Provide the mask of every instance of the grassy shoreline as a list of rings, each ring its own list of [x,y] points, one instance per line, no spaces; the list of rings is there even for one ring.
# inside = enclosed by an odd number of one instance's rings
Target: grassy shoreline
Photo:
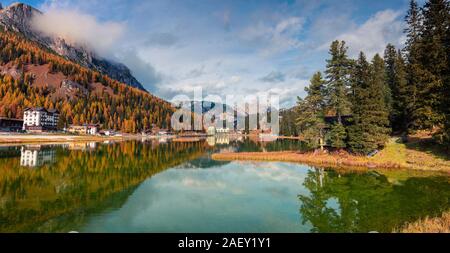
[[[428,140],[415,140],[408,144],[403,144],[396,142],[396,139],[392,139],[380,153],[370,158],[363,156],[356,156],[344,152],[338,153],[321,153],[319,152],[301,153],[293,151],[279,152],[269,152],[263,153],[259,152],[237,153],[221,153],[212,155],[213,160],[230,161],[234,160],[245,161],[274,161],[303,163],[311,165],[333,167],[339,168],[390,169],[409,169],[427,171],[437,171],[450,173],[450,155],[440,150],[436,150],[435,146],[430,144]]]
[[[138,137],[124,136],[87,136],[89,135],[84,136],[57,134],[49,134],[47,135],[42,134],[38,135],[0,135],[0,143],[5,145],[10,144],[26,144],[49,143],[75,142],[95,141],[122,140],[133,138],[137,138]]]
[[[212,157],[214,160],[227,161],[235,160],[244,161],[268,161],[291,162],[303,163],[312,165],[323,166],[337,167],[368,168],[394,168],[403,169],[408,168],[401,164],[390,162],[386,162],[372,161],[363,157],[353,156],[348,155],[330,154],[321,153],[319,154],[309,153],[303,154],[293,151],[285,151],[283,152],[269,152],[265,153],[257,152],[229,153],[225,153],[213,154]]]
[[[416,138],[411,139],[408,144],[399,143],[393,138],[380,153],[371,158],[363,156],[356,156],[344,152],[338,153],[301,153],[293,151],[277,152],[220,153],[211,155],[214,160],[223,160],[227,161],[236,160],[261,161],[274,161],[302,163],[319,166],[325,166],[338,168],[367,169],[383,168],[384,169],[410,169],[426,171],[438,171],[450,173],[450,154],[432,143],[431,138]],[[52,143],[81,142],[86,142],[93,141],[97,142],[108,141],[121,141],[126,140],[141,139],[142,135],[104,136],[85,136],[58,134],[43,134],[29,135],[25,134],[21,135],[0,135],[0,145],[27,144]]]
[[[405,225],[399,229],[393,232],[400,233],[450,233],[450,211],[448,211],[443,213],[441,217],[430,218],[428,217],[424,219],[411,223]]]

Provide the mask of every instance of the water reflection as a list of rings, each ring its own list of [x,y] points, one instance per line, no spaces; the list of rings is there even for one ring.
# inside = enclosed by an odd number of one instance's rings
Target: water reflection
[[[318,169],[303,165],[285,163],[223,162],[211,160],[210,155],[215,152],[240,152],[259,151],[298,150],[303,148],[303,144],[292,140],[277,140],[272,142],[258,143],[248,139],[236,139],[230,138],[226,141],[202,142],[168,142],[162,144],[157,140],[97,143],[75,143],[63,145],[49,145],[14,147],[0,147],[0,232],[66,232],[70,231],[103,232],[366,232],[371,231],[390,232],[393,228],[429,215],[434,216],[449,208],[450,186],[448,177],[420,173],[389,171],[351,173],[332,170]]]
[[[218,134],[220,135],[212,136],[208,136],[206,140],[209,146],[224,145],[228,145],[231,143],[239,143],[243,142],[244,138],[240,135]]]
[[[299,204],[296,197],[299,193],[307,193],[301,186],[309,167],[278,163],[237,163],[233,162],[208,166],[196,160],[191,163],[179,165],[176,169],[165,171],[142,183],[129,198],[123,207],[108,213],[104,213],[92,218],[81,228],[81,232],[265,232],[298,232],[310,230],[310,226],[300,224],[298,212]],[[196,164],[209,169],[199,169],[191,164]]]
[[[263,152],[286,151],[292,150],[295,151],[306,150],[307,146],[302,142],[297,140],[285,139],[279,139],[275,137],[269,136],[263,138],[263,139],[257,136],[252,136],[247,138],[237,135],[219,135],[207,137],[206,142],[210,147],[214,147],[218,150],[229,152]]]
[[[303,224],[312,224],[311,232],[361,232],[366,233],[371,231],[386,232],[392,232],[394,228],[398,228],[406,222],[412,222],[427,216],[437,216],[450,208],[450,191],[449,178],[444,176],[416,177],[407,177],[395,185],[389,181],[399,181],[390,179],[386,176],[376,172],[356,173],[341,173],[331,170],[326,171],[318,169],[309,171],[303,185],[309,192],[305,194],[300,194],[299,199],[301,204],[300,213]]]
[[[21,148],[21,154],[20,165],[26,167],[35,167],[42,166],[45,164],[50,164],[55,162],[56,152],[54,149],[48,148],[44,148],[40,145],[35,145],[33,146],[29,145],[31,146],[26,146]]]
[[[356,173],[341,173],[300,165],[284,163],[242,162],[235,162],[219,164],[205,164],[204,158],[180,165],[177,169],[164,171],[140,185],[121,208],[92,218],[82,227],[81,231],[90,232],[366,232],[374,231],[389,232],[408,221],[412,221],[430,215],[437,215],[449,208],[450,187],[447,178],[441,177],[408,178],[400,184],[394,185],[389,182],[387,177],[374,172]]]
[[[82,151],[95,150],[97,146],[97,143],[95,142],[75,142],[67,145],[68,149],[71,150],[80,150]],[[105,143],[108,144],[110,143]]]
[[[95,149],[91,149],[92,145],[52,146],[44,146],[34,149],[25,146],[18,157],[8,157],[0,159],[0,232],[65,232],[77,229],[87,218],[96,213],[122,206],[128,197],[140,183],[157,173],[203,155],[205,148],[202,143],[181,143],[158,146],[146,145],[136,142],[123,142],[105,145],[100,143]],[[34,166],[33,170],[21,165]]]

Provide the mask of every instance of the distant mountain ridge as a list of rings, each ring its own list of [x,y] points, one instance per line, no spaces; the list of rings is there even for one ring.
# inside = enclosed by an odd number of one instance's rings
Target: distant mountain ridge
[[[0,2],[0,26],[6,30],[16,32],[21,34],[28,39],[34,41],[64,57],[83,66],[107,75],[111,78],[136,88],[146,91],[142,84],[134,77],[129,69],[123,64],[115,62],[99,57],[92,52],[84,48],[71,45],[61,38],[52,38],[43,34],[33,30],[30,23],[34,15],[43,15],[42,12],[26,4],[20,3],[15,3],[5,8],[3,8]]]

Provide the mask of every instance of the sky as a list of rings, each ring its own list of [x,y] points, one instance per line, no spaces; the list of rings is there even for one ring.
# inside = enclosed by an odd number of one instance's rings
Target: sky
[[[202,87],[204,95],[219,95],[224,97],[228,94],[255,95],[269,92],[280,96],[281,107],[289,107],[294,105],[298,96],[305,97],[304,89],[315,72],[324,70],[330,44],[334,39],[345,40],[349,48],[349,56],[354,57],[363,50],[369,58],[378,53],[382,54],[387,43],[401,47],[404,42],[404,17],[410,0],[383,0],[377,1],[351,0],[214,0],[31,0],[25,2],[45,12],[47,18],[40,23],[53,34],[59,34],[74,42],[88,46],[100,56],[125,63],[147,90],[156,95],[169,100],[176,95],[185,94],[191,97],[193,87]],[[2,0],[4,6],[13,2]]]

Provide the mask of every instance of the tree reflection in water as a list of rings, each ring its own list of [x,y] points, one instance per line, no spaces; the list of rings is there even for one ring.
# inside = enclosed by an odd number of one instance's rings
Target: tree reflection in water
[[[254,150],[280,150],[301,149],[302,143],[290,141],[278,141],[262,144],[246,139],[210,146],[212,142],[170,143],[159,144],[155,142],[122,142],[109,144],[79,143],[63,146],[0,147],[0,232],[66,232],[83,228],[87,221],[125,207],[130,196],[147,179],[169,168],[185,168],[187,173],[197,173],[217,179],[238,181],[236,177],[243,177],[238,173],[250,169],[243,163],[216,162],[210,159],[210,153],[232,150],[239,152]],[[294,171],[299,180],[294,183],[269,177],[270,192],[288,189],[294,195],[286,195],[281,202],[273,201],[273,195],[251,195],[243,197],[253,198],[258,203],[274,203],[269,210],[276,210],[259,223],[270,232],[272,219],[291,220],[293,225],[298,218],[298,201],[295,195],[300,191],[300,216],[306,226],[302,226],[300,231],[323,232],[367,232],[372,231],[389,232],[409,221],[414,221],[427,216],[435,216],[450,208],[449,199],[450,195],[449,178],[421,173],[412,176],[411,172],[403,174],[392,171],[378,173],[374,172],[344,173],[339,171],[316,169],[294,164],[285,165],[274,174],[249,173],[244,189],[250,191],[267,186],[253,183],[259,181],[261,176],[279,175],[286,171]],[[245,222],[235,222],[250,213],[253,219],[260,209],[258,205],[247,205],[248,213],[231,215],[226,223],[238,231]],[[228,191],[230,198],[207,203],[213,205],[236,201],[235,196]],[[259,168],[269,168],[275,170],[272,163],[258,163]],[[193,215],[202,223],[204,217],[199,213]],[[215,206],[205,206],[202,211],[214,210]],[[228,168],[227,173],[222,173],[220,168]],[[181,183],[175,190],[183,190]],[[285,203],[293,204],[286,209]],[[280,207],[276,203],[283,203]]]
[[[308,194],[298,196],[301,203],[300,214],[303,224],[312,224],[311,232],[369,232],[373,231],[384,232],[390,232],[408,222],[415,221],[426,216],[437,216],[450,207],[449,201],[450,191],[448,177],[415,177],[407,178],[399,184],[390,183],[387,177],[374,172],[341,174],[332,170],[315,169],[309,172],[303,186],[309,190]]]
[[[198,157],[204,153],[205,147],[204,143],[173,143],[165,145],[143,144],[136,142],[122,142],[109,145],[102,144],[95,147],[88,145],[56,146],[39,148],[34,146],[32,151],[38,153],[38,159],[41,151],[53,150],[55,158],[52,163],[39,162],[29,164],[20,159],[21,151],[27,154],[26,159],[30,159],[27,148],[14,152],[8,149],[9,156],[5,156],[0,159],[0,232],[67,232],[75,229],[89,216],[108,208],[120,207],[139,184],[148,178],[166,169]],[[21,162],[26,165],[35,164],[38,166],[21,166]],[[13,153],[17,156],[9,155]]]

